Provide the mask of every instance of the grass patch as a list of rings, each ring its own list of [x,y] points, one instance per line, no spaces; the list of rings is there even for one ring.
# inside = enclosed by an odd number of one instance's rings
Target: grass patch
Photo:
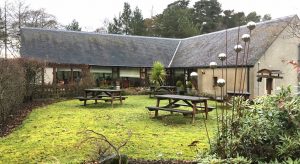
[[[28,117],[20,127],[11,134],[3,138],[0,138],[0,163],[28,163],[47,162],[78,163],[89,160],[93,155],[94,146],[90,145],[84,145],[78,146],[84,138],[80,132],[90,129],[96,131],[105,135],[117,145],[127,137],[127,131],[132,130],[132,137],[126,146],[120,151],[124,154],[127,154],[130,158],[143,159],[170,159],[193,160],[197,153],[197,150],[204,150],[209,148],[204,125],[204,117],[201,113],[196,116],[195,124],[191,124],[191,117],[184,117],[180,114],[169,115],[169,113],[160,111],[158,119],[153,118],[154,112],[150,112],[144,107],[149,106],[153,106],[157,103],[155,99],[150,99],[146,96],[129,96],[123,105],[116,104],[112,110],[110,103],[91,104],[85,107],[77,100],[72,100],[56,103],[48,106],[35,109]],[[216,132],[216,118],[215,111],[211,111],[207,123],[211,138]],[[194,147],[187,146],[196,140],[200,142]],[[211,106],[215,105],[212,102]]]

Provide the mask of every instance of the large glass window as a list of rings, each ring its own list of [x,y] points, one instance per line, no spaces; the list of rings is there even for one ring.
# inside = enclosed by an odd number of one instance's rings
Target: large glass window
[[[101,87],[109,86],[113,85],[112,82],[112,68],[104,67],[92,67],[90,70],[91,74],[92,73],[96,83],[96,86]]]
[[[58,68],[57,71],[57,82],[60,84],[68,84],[70,83],[72,79],[72,75],[71,68]],[[81,78],[81,69],[73,69],[73,80],[76,81],[76,80]]]
[[[124,68],[120,69],[120,77],[124,77],[135,78],[140,78],[140,69],[138,68]]]
[[[185,80],[185,78],[184,69],[175,69],[174,71],[174,75],[175,83],[178,81],[180,81],[184,82]]]
[[[140,68],[121,68],[120,71],[121,84],[122,88],[133,87],[137,87],[141,85],[140,74]]]

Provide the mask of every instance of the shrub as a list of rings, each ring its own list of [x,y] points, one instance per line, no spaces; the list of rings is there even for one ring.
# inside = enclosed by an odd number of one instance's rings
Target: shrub
[[[177,81],[176,83],[176,87],[178,87],[178,88],[183,86],[183,85],[182,81]]]
[[[142,87],[130,87],[128,88],[122,89],[122,95],[147,95],[147,91],[146,88]]]
[[[212,154],[216,154],[220,157],[225,158],[241,156],[251,158],[252,161],[257,162],[261,161],[264,162],[269,162],[277,159],[280,162],[287,160],[289,158],[295,161],[300,155],[300,97],[292,95],[291,88],[282,89],[280,93],[258,98],[254,100],[253,104],[236,102],[236,106],[235,111],[239,110],[238,107],[241,109],[240,114],[235,115],[234,119],[228,118],[224,121],[228,123],[228,127],[222,126],[221,134],[216,139],[211,151]]]
[[[21,66],[23,69],[25,73],[25,98],[24,96],[25,101],[30,101],[33,99],[34,95],[38,92],[40,88],[38,87],[41,85],[42,81],[42,73],[44,70],[44,64],[41,62],[35,60],[19,59]]]
[[[150,78],[151,82],[155,84],[156,85],[163,85],[164,82],[166,77],[166,72],[163,64],[158,61],[156,61],[155,63],[154,61],[153,67],[150,74],[151,74]]]
[[[208,155],[210,154],[202,153],[201,155],[197,157],[197,162],[203,164],[228,164],[226,163],[235,164],[248,164],[252,163],[252,161],[244,157],[240,156],[238,156],[234,158],[230,158],[224,159],[218,158],[216,154]]]
[[[0,127],[6,119],[10,114],[10,113],[15,112],[15,111],[23,101],[25,93],[25,80],[24,71],[19,61],[17,60],[0,60]]]
[[[192,88],[193,85],[191,81],[188,81],[187,84],[186,88],[187,87],[188,88]]]

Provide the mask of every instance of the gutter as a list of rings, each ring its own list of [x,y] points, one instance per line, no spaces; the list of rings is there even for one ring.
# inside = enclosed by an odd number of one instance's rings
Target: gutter
[[[181,40],[180,40],[173,55],[171,60],[168,66],[168,68],[170,68],[176,54],[178,50],[181,43]]]

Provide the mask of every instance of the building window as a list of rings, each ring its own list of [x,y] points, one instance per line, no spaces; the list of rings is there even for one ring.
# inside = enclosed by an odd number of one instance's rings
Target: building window
[[[73,69],[73,76],[72,73],[71,68],[58,68],[57,71],[57,82],[60,84],[69,84],[72,80],[73,77],[73,80],[80,79],[81,77],[81,69]]]
[[[213,77],[213,87],[216,87],[217,85],[217,83],[218,77]]]
[[[140,83],[141,81],[140,79],[141,75],[140,68],[121,68],[120,70],[121,86],[123,88],[133,87],[137,87],[141,85]]]
[[[99,87],[105,87],[113,85],[112,82],[112,68],[106,67],[92,67],[90,70],[91,74],[92,73],[95,80],[96,86]]]

